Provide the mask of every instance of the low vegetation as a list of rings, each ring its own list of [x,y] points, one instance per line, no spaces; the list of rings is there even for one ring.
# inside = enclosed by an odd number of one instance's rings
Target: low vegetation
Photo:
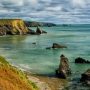
[[[19,70],[15,67],[11,66],[4,58],[0,56],[0,90],[38,90],[37,86],[35,84],[28,80],[27,75],[26,77],[26,73],[25,75],[21,70]]]

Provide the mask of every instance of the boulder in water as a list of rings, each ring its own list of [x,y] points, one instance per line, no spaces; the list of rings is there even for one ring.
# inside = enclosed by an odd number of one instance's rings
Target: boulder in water
[[[75,63],[90,63],[90,61],[86,60],[82,58],[79,57],[75,59]]]
[[[68,48],[66,46],[55,43],[53,43],[52,47],[53,49],[58,48]]]
[[[71,73],[71,70],[69,66],[69,63],[68,58],[67,58],[63,55],[61,55],[60,58],[60,63],[59,67],[56,71],[56,76],[58,76],[60,78],[66,79],[68,75],[72,74]]]
[[[85,83],[86,84],[90,86],[90,70],[89,68],[86,72],[81,75],[81,77],[80,81]]]

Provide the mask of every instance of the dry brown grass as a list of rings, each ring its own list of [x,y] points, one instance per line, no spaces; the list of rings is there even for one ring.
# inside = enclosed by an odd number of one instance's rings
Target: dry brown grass
[[[37,90],[37,86],[36,88],[35,85],[29,81],[24,73],[16,68],[12,66],[7,63],[3,64],[5,63],[0,62],[0,90]]]

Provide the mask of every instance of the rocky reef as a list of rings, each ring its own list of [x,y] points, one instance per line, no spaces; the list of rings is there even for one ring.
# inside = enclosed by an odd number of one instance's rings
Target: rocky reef
[[[86,63],[90,64],[90,61],[88,60],[86,60],[80,57],[79,57],[75,59],[75,63],[83,63],[81,64]]]
[[[45,48],[48,49],[54,49],[63,48],[67,48],[67,46],[56,43],[52,43],[54,44],[50,47]]]
[[[0,19],[0,35],[9,35],[7,34],[12,35],[23,35],[28,33],[29,31],[24,22],[22,19]]]
[[[29,80],[28,79],[26,75],[27,74],[25,74],[20,70],[15,67],[10,65],[4,58],[0,56],[0,90],[38,90],[37,86]]]
[[[59,67],[56,71],[56,76],[60,78],[66,79],[68,75],[72,74],[71,73],[71,70],[69,66],[69,63],[68,58],[67,58],[63,55],[61,55],[60,58],[60,63]]]
[[[67,46],[62,45],[55,43],[53,43],[52,47],[53,49],[58,48],[67,48]]]
[[[80,81],[81,81],[90,86],[90,69],[89,69],[81,75],[81,77]]]

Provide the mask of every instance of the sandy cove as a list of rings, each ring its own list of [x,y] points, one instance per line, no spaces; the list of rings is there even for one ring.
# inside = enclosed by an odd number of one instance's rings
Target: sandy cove
[[[67,80],[61,79],[55,77],[51,77],[38,75],[33,74],[29,73],[26,73],[28,77],[32,82],[36,84],[39,89],[40,90],[63,90],[64,88],[67,84]]]

